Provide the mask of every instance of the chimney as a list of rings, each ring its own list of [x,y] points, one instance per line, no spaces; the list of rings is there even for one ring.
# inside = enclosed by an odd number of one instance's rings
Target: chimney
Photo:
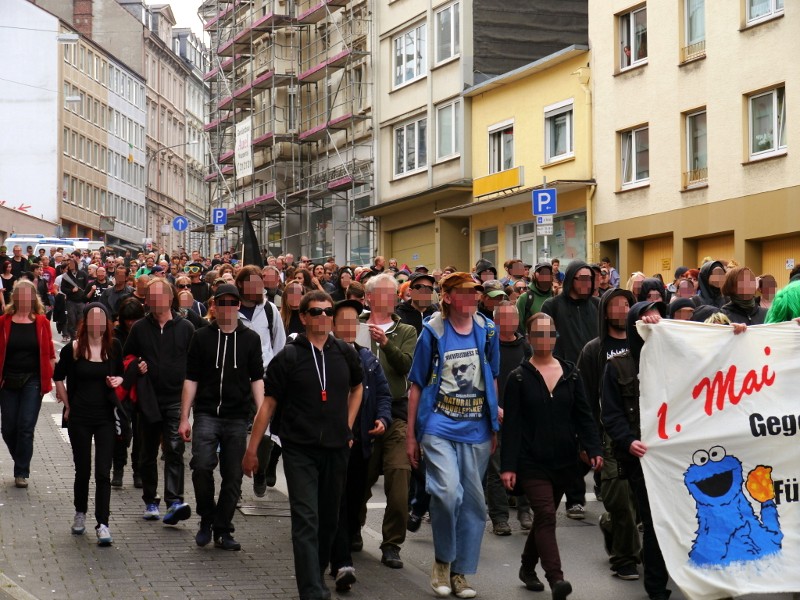
[[[93,0],[73,0],[73,26],[84,36],[88,38],[92,38],[93,19]]]

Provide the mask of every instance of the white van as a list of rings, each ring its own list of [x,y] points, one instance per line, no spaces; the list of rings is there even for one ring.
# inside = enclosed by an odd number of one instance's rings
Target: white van
[[[69,243],[64,240],[54,236],[47,236],[39,234],[13,234],[4,241],[2,245],[6,246],[8,254],[10,255],[15,245],[19,245],[22,249],[24,255],[28,246],[35,246],[38,244],[52,244],[61,246]]]
[[[62,241],[57,244],[51,243],[43,243],[37,244],[34,248],[34,256],[39,256],[39,250],[43,248],[47,256],[50,256],[50,248],[63,248],[63,254],[70,254],[77,248],[64,241]]]
[[[101,241],[95,241],[88,238],[64,238],[66,242],[72,244],[76,248],[82,250],[94,251],[99,249],[105,246],[105,243]]]

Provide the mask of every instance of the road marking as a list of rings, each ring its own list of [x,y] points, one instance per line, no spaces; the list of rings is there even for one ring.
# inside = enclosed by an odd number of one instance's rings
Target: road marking
[[[64,441],[71,444],[69,437],[67,429],[62,427],[62,413],[55,413],[50,415],[58,428],[58,432]],[[92,444],[94,441],[92,438]]]

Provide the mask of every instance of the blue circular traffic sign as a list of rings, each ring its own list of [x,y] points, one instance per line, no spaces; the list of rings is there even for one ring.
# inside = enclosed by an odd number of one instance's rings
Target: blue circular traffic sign
[[[184,216],[178,216],[173,219],[172,225],[174,229],[180,232],[185,231],[188,227],[189,223],[187,218]]]

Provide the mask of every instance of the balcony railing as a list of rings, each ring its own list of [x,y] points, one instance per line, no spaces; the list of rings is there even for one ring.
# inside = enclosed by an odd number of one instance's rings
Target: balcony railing
[[[681,63],[701,58],[705,56],[705,48],[706,44],[704,39],[700,41],[682,48],[681,53]]]
[[[707,184],[708,172],[708,168],[702,168],[693,170],[683,173],[683,189],[689,189],[693,187],[705,185]]]

